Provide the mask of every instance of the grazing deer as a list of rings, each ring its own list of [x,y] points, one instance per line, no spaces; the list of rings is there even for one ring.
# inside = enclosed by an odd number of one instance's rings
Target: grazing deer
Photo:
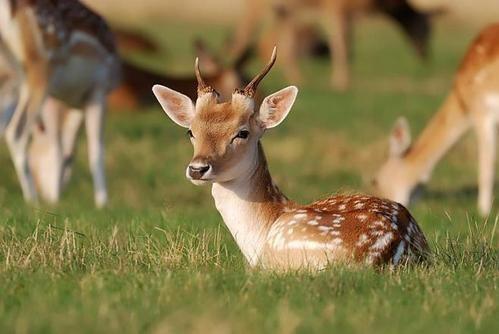
[[[290,86],[266,97],[259,108],[255,108],[254,94],[260,82],[270,70],[276,59],[275,47],[270,62],[244,89],[236,89],[229,102],[221,102],[215,89],[205,83],[200,73],[198,61],[195,66],[198,83],[198,95],[195,105],[189,97],[166,87],[157,85],[153,87],[153,91],[165,112],[178,125],[187,128],[194,148],[194,155],[186,171],[187,177],[196,185],[212,183],[212,193],[216,206],[224,221],[250,265],[279,269],[296,269],[300,268],[323,269],[328,263],[343,262],[358,262],[376,265],[389,264],[398,265],[409,259],[423,259],[428,251],[427,241],[414,219],[402,205],[386,200],[359,195],[349,196],[334,196],[303,207],[289,200],[272,181],[260,140],[265,131],[276,126],[284,120],[293,105],[298,91],[296,87]]]
[[[44,146],[44,152],[33,152],[41,166],[36,168],[41,174],[38,178],[47,191],[44,195],[48,201],[55,202],[59,199],[64,170],[64,156],[65,144],[61,142],[65,136],[60,134],[61,122],[65,122],[85,119],[90,167],[93,175],[95,191],[95,201],[98,206],[103,206],[107,200],[107,193],[104,166],[103,126],[107,93],[116,86],[119,76],[119,62],[112,35],[106,23],[96,14],[76,0],[0,0],[0,42],[4,53],[8,56],[19,77],[18,97],[14,112],[5,128],[5,137],[20,182],[24,197],[28,201],[33,201],[38,197],[28,158],[30,138],[42,135],[52,144]],[[69,109],[68,117],[62,117],[61,108]]]
[[[409,202],[411,194],[418,184],[428,182],[435,166],[446,153],[469,128],[474,129],[478,140],[478,165],[479,169],[478,186],[478,204],[479,212],[486,217],[492,209],[496,147],[496,128],[499,121],[499,24],[495,24],[483,30],[470,46],[456,74],[453,87],[439,110],[430,121],[417,140],[412,145],[408,122],[402,118],[397,121],[390,138],[390,156],[381,168],[373,182],[376,193],[404,204]]]
[[[181,92],[194,100],[197,94],[196,87],[197,80],[195,76],[171,76],[158,73],[133,64],[125,60],[122,65],[123,75],[123,80],[119,87],[112,92],[109,97],[109,105],[114,108],[136,108],[140,106],[150,105],[154,102],[154,98],[151,93],[150,87],[155,84],[160,83]],[[249,58],[250,52],[249,48],[235,60],[231,66],[226,67],[212,54],[207,49],[199,40],[195,44],[196,53],[200,60],[201,66],[208,74],[206,81],[220,92],[223,98],[229,98],[234,89],[241,86],[244,80],[243,72],[243,68]]]
[[[406,0],[247,0],[245,14],[236,30],[231,48],[231,54],[236,55],[247,47],[251,40],[255,30],[261,25],[266,15],[270,13],[271,18],[260,41],[260,47],[262,54],[266,54],[273,45],[277,43],[282,51],[283,59],[282,66],[289,81],[300,81],[301,77],[297,62],[298,46],[302,43],[299,36],[303,22],[308,13],[312,12],[315,17],[319,16],[319,21],[324,27],[329,36],[328,41],[329,47],[332,52],[333,71],[331,77],[331,83],[336,89],[343,90],[349,86],[349,76],[348,55],[350,40],[352,19],[356,13],[375,10],[384,14],[397,23],[410,40],[419,55],[425,57],[427,53],[430,30],[429,15],[418,11]]]

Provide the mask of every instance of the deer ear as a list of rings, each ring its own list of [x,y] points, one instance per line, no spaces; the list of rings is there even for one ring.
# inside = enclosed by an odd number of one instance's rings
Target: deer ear
[[[185,128],[189,128],[195,113],[195,107],[191,99],[187,96],[178,92],[163,86],[159,85],[154,85],[152,89],[155,96],[161,105],[166,114],[177,124]]]
[[[298,88],[294,86],[290,86],[279,91],[266,97],[263,101],[260,107],[259,114],[259,119],[265,128],[272,128],[276,126],[282,122],[286,117],[294,103],[298,92]]]
[[[403,155],[409,148],[411,144],[411,135],[409,126],[408,122],[405,117],[400,117],[396,121],[391,133],[390,138],[390,155],[395,157],[399,157]]]

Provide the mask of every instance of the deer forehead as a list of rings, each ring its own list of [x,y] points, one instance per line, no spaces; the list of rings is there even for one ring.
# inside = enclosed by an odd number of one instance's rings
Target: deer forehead
[[[227,103],[223,103],[207,105],[199,108],[193,120],[191,127],[193,131],[198,135],[208,135],[211,137],[220,137],[231,136],[242,127],[250,122],[251,113],[247,110],[238,108],[228,101]]]

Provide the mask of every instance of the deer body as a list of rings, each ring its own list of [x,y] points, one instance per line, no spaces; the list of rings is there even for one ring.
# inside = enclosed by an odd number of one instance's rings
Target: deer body
[[[499,120],[499,23],[483,30],[470,47],[456,74],[454,84],[450,92],[440,109],[430,121],[419,137],[411,145],[409,128],[405,119],[400,119],[394,128],[391,138],[391,154],[389,159],[381,168],[376,179],[376,189],[379,194],[403,203],[408,203],[412,192],[418,183],[427,183],[435,166],[445,154],[469,128],[475,130],[478,142],[479,189],[478,204],[479,211],[483,215],[488,215],[492,209],[496,145],[496,133]]]
[[[282,270],[306,268],[316,270],[337,262],[399,265],[410,259],[424,259],[428,251],[426,239],[415,221],[402,205],[386,200],[361,195],[345,196],[336,196],[304,206],[289,200],[272,181],[260,140],[265,130],[278,125],[286,116],[293,104],[297,94],[296,86],[285,88],[265,98],[257,111],[253,99],[256,87],[275,62],[275,49],[272,59],[263,72],[250,82],[244,90],[236,90],[230,102],[219,102],[216,91],[205,84],[198,70],[198,97],[195,106],[188,97],[163,86],[155,85],[153,90],[164,110],[175,123],[188,128],[194,148],[194,155],[185,174],[195,184],[212,183],[212,193],[216,207],[245,257],[250,265]]]
[[[25,199],[30,202],[37,198],[37,193],[31,170],[44,171],[37,179],[43,179],[46,186],[44,197],[51,202],[56,202],[59,198],[63,176],[66,172],[64,166],[64,138],[63,131],[57,123],[61,118],[59,114],[64,109],[78,110],[84,113],[88,140],[90,165],[94,180],[96,205],[103,206],[107,200],[107,193],[104,169],[103,125],[107,94],[119,81],[119,63],[112,36],[106,24],[101,18],[77,1],[67,0],[0,0],[0,39],[4,50],[18,74],[19,86],[19,94],[15,110],[5,130],[5,136],[21,185]],[[28,145],[35,131],[35,127],[40,119],[49,120],[55,124],[40,127],[48,130],[39,133],[49,145],[43,152],[31,151],[35,157],[31,160],[40,162],[41,167],[29,168]],[[40,118],[43,107],[48,114]],[[59,102],[63,103],[63,107],[59,107]]]
[[[289,81],[301,81],[301,76],[298,66],[296,55],[299,54],[297,48],[300,44],[299,37],[301,29],[308,16],[314,17],[313,22],[322,26],[328,37],[327,41],[332,54],[332,65],[331,84],[337,89],[343,90],[348,87],[350,78],[348,62],[348,54],[350,49],[352,24],[353,17],[358,13],[370,11],[377,11],[385,14],[398,24],[411,41],[419,55],[426,56],[430,31],[429,17],[413,8],[407,0],[262,0],[248,0],[244,17],[236,30],[231,52],[236,55],[246,48],[255,32],[266,16],[271,16],[260,41],[260,47],[262,54],[267,54],[270,48],[277,43],[281,50],[283,69]]]

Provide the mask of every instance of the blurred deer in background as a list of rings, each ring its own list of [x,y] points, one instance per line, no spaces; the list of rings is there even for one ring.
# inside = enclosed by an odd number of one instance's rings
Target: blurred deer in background
[[[490,214],[493,201],[495,166],[497,124],[499,120],[499,24],[495,24],[483,30],[471,45],[456,74],[453,87],[440,109],[430,121],[417,140],[412,145],[408,123],[403,117],[397,121],[390,138],[390,157],[381,168],[377,176],[373,181],[377,194],[381,195],[404,204],[408,204],[412,193],[418,184],[428,182],[435,166],[445,154],[468,129],[474,128],[478,142],[478,204],[479,212],[485,216]]]
[[[31,202],[37,199],[37,187],[44,190],[40,193],[48,202],[55,202],[59,199],[65,172],[65,154],[76,132],[65,130],[79,127],[81,122],[85,120],[90,168],[93,175],[96,206],[103,206],[107,201],[107,191],[104,166],[104,119],[107,93],[118,84],[119,76],[119,59],[116,53],[112,35],[106,23],[97,15],[78,1],[56,0],[0,0],[0,41],[2,53],[16,73],[11,79],[17,81],[16,100],[5,103],[14,108],[5,126],[5,138],[26,200]],[[32,137],[35,141],[29,150],[29,144]],[[8,116],[10,108],[1,113]]]
[[[266,16],[271,16],[259,44],[262,54],[267,54],[272,46],[277,43],[281,49],[283,69],[288,80],[294,82],[302,80],[297,61],[297,47],[301,42],[299,38],[302,29],[304,17],[308,15],[314,17],[314,23],[318,22],[323,25],[328,35],[328,42],[332,57],[333,68],[331,78],[331,83],[335,89],[343,90],[348,87],[350,78],[348,60],[353,17],[359,12],[374,11],[381,12],[397,23],[410,40],[418,54],[423,57],[427,57],[430,32],[429,15],[418,11],[406,0],[247,0],[245,14],[236,30],[231,48],[231,54],[236,55],[246,48],[259,26],[263,26],[262,22]]]
[[[112,108],[135,108],[152,104],[154,101],[154,97],[151,93],[150,88],[155,84],[160,83],[168,86],[194,99],[197,95],[196,86],[197,81],[195,76],[188,75],[184,76],[177,76],[161,74],[141,67],[125,60],[123,63],[123,80],[119,87],[110,94],[109,99],[109,103]],[[218,90],[223,98],[230,97],[234,89],[241,86],[244,80],[243,69],[251,53],[250,49],[245,50],[230,66],[224,66],[221,61],[212,54],[201,41],[196,41],[195,46],[195,52],[200,60],[200,66],[207,75],[206,81]]]
[[[336,196],[304,206],[294,203],[287,198],[272,181],[260,140],[265,131],[280,124],[285,118],[293,105],[298,92],[295,86],[288,87],[266,97],[258,108],[254,99],[257,87],[275,63],[276,52],[275,48],[270,63],[243,89],[236,89],[227,102],[223,102],[214,88],[208,85],[202,78],[197,61],[198,96],[195,103],[187,96],[166,87],[157,85],[153,87],[154,93],[167,115],[178,125],[187,128],[194,148],[194,155],[186,171],[187,177],[196,185],[212,183],[212,193],[216,206],[242,252],[252,267],[259,266],[277,270],[304,269],[320,270],[331,263],[366,263],[372,265],[401,265],[410,259],[423,260],[428,252],[428,245],[424,235],[411,215],[402,205],[386,200],[365,196]]]

